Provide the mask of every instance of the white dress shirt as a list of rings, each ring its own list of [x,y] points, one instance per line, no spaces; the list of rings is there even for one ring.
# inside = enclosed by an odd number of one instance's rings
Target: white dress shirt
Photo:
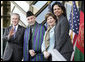
[[[16,27],[15,31],[17,31],[18,27],[18,25],[12,27]]]

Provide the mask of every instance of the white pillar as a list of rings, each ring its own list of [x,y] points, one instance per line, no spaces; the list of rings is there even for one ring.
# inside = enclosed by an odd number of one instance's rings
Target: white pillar
[[[3,35],[3,18],[1,18],[1,58],[3,54],[3,43],[2,39]],[[1,16],[3,16],[3,6],[1,6]],[[1,4],[3,4],[3,1],[1,1]]]
[[[3,19],[1,19],[1,58],[3,54],[3,39],[2,41],[3,33]]]

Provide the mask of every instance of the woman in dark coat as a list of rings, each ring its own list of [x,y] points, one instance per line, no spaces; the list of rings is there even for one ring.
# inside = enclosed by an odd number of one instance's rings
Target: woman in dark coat
[[[67,60],[67,61],[71,61],[70,60],[72,53],[73,49],[71,41],[69,34],[69,24],[66,16],[66,12],[65,8],[61,3],[57,2],[55,2],[52,6],[52,10],[53,14],[57,17],[57,23],[55,29],[55,47],[54,48],[58,50]]]

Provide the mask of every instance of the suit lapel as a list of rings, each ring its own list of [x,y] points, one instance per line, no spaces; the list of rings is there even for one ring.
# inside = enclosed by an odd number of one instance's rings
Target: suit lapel
[[[10,26],[8,30],[9,33],[12,28],[12,26]]]
[[[57,25],[56,23],[54,30],[55,42],[54,48],[56,45],[56,29]]]

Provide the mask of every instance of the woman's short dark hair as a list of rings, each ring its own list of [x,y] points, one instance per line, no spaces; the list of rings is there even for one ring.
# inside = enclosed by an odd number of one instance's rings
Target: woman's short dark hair
[[[59,2],[55,2],[52,6],[52,13],[54,14],[53,6],[54,7],[56,5],[58,5],[63,11],[63,15],[66,16],[66,9],[63,4],[62,4]]]

